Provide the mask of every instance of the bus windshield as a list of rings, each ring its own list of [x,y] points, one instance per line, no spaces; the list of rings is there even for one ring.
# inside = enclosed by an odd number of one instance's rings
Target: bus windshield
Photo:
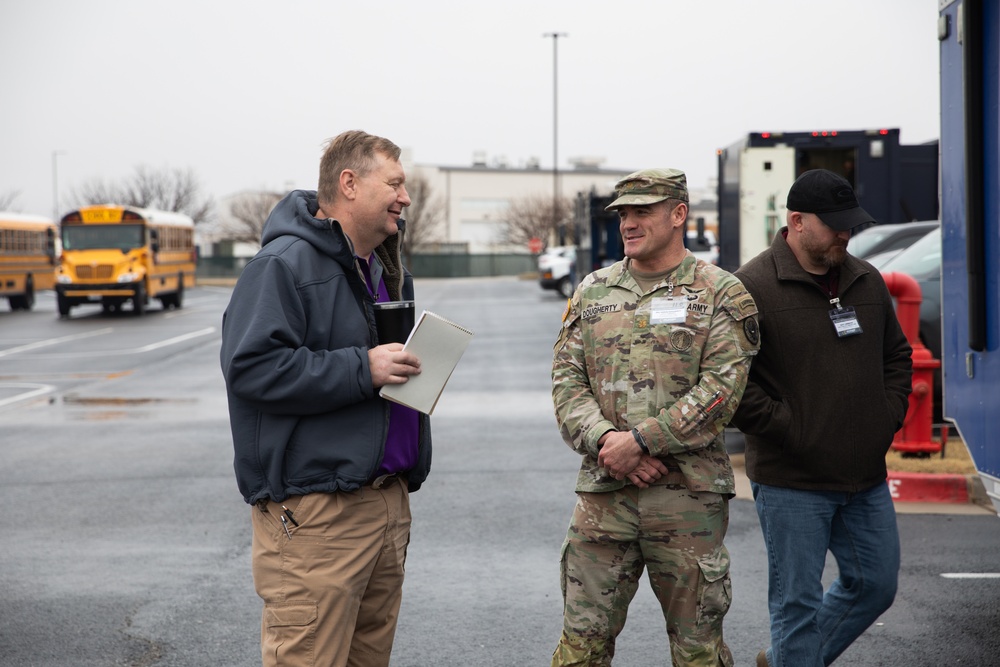
[[[144,227],[140,224],[121,224],[105,225],[89,224],[87,225],[64,225],[62,229],[62,244],[64,250],[117,249],[128,250],[142,247],[144,243]]]

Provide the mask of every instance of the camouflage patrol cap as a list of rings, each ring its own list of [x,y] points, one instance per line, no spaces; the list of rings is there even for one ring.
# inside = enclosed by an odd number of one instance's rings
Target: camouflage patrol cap
[[[661,168],[641,170],[627,176],[616,183],[615,190],[617,197],[605,210],[613,210],[626,205],[644,205],[653,204],[671,198],[685,202],[689,202],[685,172],[675,169]]]

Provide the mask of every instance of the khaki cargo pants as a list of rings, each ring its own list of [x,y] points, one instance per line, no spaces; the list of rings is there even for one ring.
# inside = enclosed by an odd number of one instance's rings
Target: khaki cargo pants
[[[405,558],[411,519],[405,480],[396,479],[378,490],[368,486],[355,491],[292,497],[281,503],[263,502],[252,508],[253,537],[252,562],[255,589],[264,602],[261,631],[261,649],[264,667],[386,667],[389,663],[401,600]]]

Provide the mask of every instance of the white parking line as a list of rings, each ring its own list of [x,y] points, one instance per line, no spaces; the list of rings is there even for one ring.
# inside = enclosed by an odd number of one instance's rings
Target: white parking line
[[[204,329],[184,334],[168,339],[136,348],[95,351],[88,351],[46,354],[30,354],[25,356],[35,359],[70,359],[82,357],[94,358],[111,356],[116,357],[132,354],[141,354],[180,343],[192,339],[212,334],[216,331],[216,327],[209,327]],[[6,354],[28,350],[41,345],[33,344],[5,351]],[[52,342],[56,342],[76,337],[65,337],[67,338],[54,339]],[[100,330],[104,334],[112,329]]]
[[[0,388],[9,387],[33,388],[33,389],[6,399],[0,400],[0,407],[1,407],[49,393],[53,391],[56,387],[49,385],[21,383],[0,383]]]
[[[52,339],[48,339],[0,351],[0,357],[6,356],[61,343],[66,341],[83,339],[112,332],[112,328],[101,329]]]
[[[942,573],[940,576],[944,578],[953,579],[1000,579],[1000,573]]]
[[[211,334],[216,331],[216,327],[209,327],[204,329],[179,336],[156,343],[148,345],[128,351],[123,352],[140,353],[150,351],[175,344],[191,339]]]

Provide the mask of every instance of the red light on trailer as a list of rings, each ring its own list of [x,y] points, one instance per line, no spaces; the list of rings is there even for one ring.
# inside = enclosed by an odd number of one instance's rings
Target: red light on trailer
[[[813,131],[812,134],[813,137],[817,137],[819,136],[819,132],[815,131]]]
[[[771,133],[769,132],[762,132],[761,135],[761,137],[766,139],[771,137]]]
[[[889,130],[887,129],[880,129],[879,132],[879,134],[884,136],[889,134]]]

